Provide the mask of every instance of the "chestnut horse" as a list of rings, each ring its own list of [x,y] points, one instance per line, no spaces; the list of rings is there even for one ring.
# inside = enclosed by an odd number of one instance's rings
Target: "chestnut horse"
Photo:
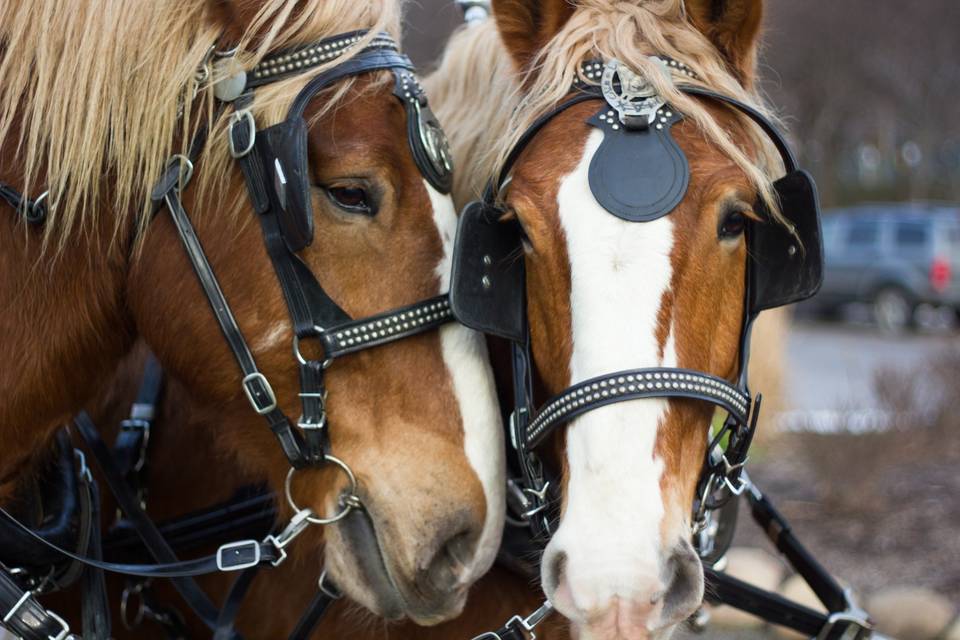
[[[0,504],[9,504],[19,483],[59,426],[88,403],[139,336],[204,409],[216,450],[214,465],[235,465],[282,493],[290,464],[245,395],[238,366],[220,331],[169,214],[163,210],[151,219],[150,191],[174,150],[186,151],[201,129],[210,130],[182,202],[262,376],[271,381],[279,409],[289,416],[300,406],[297,362],[291,353],[293,328],[237,163],[229,155],[225,132],[230,111],[214,111],[214,83],[206,81],[213,52],[237,47],[234,59],[247,70],[270,54],[359,29],[370,30],[344,56],[258,90],[250,111],[261,128],[279,120],[307,82],[354,54],[380,32],[399,33],[399,4],[393,0],[226,1],[88,2],[43,1],[5,4],[0,11],[0,182],[29,197],[45,191],[43,222],[28,222],[26,206],[0,214],[0,360]],[[322,547],[331,576],[348,597],[377,614],[433,623],[461,612],[468,586],[489,569],[499,544],[503,515],[502,433],[485,348],[477,335],[461,326],[449,325],[336,361],[326,373],[331,452],[355,470],[364,513],[312,540]],[[409,148],[406,111],[394,94],[393,75],[381,72],[337,83],[307,105],[310,196],[317,242],[297,253],[334,301],[352,317],[365,317],[446,292],[455,219],[451,201],[425,179]],[[336,513],[347,480],[332,467],[298,473],[293,488],[301,506],[323,516]],[[293,550],[316,560],[306,542]]]
[[[173,376],[167,376],[148,444],[146,507],[152,518],[160,524],[229,501],[242,487],[257,487],[264,478],[240,465],[229,452],[224,452],[218,437],[219,419],[217,409],[194,400],[188,388]],[[347,598],[334,601],[311,637],[365,640],[467,640],[498,625],[519,611],[535,609],[541,594],[528,577],[497,565],[472,588],[464,611],[455,619],[427,628],[386,613],[378,616]],[[242,603],[236,629],[246,638],[286,638],[303,615],[318,589],[317,579],[323,565],[322,530],[306,532],[292,558],[278,568],[259,571]],[[146,359],[146,350],[142,345],[133,351],[105,384],[105,391],[88,409],[108,442],[113,440],[118,423],[127,417],[137,394]],[[136,589],[137,582],[107,575],[115,638],[165,638],[166,630],[148,610],[140,622],[128,628],[119,621],[133,622],[143,601],[138,595],[129,595],[128,610],[122,614],[120,606],[124,589]],[[210,635],[165,581],[153,581],[149,587],[156,606],[183,614],[192,638]],[[231,573],[203,577],[198,582],[218,605],[223,603],[234,578]],[[64,612],[71,623],[78,622],[78,595],[75,588],[50,598],[49,607]],[[566,638],[565,624],[556,619],[550,632],[538,631],[538,637],[548,640]],[[109,495],[104,498],[105,530],[111,523],[113,509]]]
[[[459,165],[453,194],[459,206],[482,195],[488,183],[500,188],[504,227],[520,224],[523,244],[512,259],[525,261],[527,314],[540,400],[591,378],[626,369],[686,368],[732,382],[738,379],[748,256],[744,228],[769,210],[775,226],[780,218],[770,182],[782,175],[781,160],[762,132],[741,112],[677,90],[679,82],[728,96],[770,117],[755,88],[755,60],[762,13],[762,0],[493,0],[494,20],[462,31],[448,47],[441,67],[427,82],[439,118],[451,125],[451,145]],[[715,407],[694,399],[658,397],[609,404],[576,416],[548,442],[551,465],[560,475],[561,512],[540,564],[543,591],[581,640],[666,638],[701,605],[704,587],[702,566],[691,542],[695,496]],[[596,129],[606,120],[615,132],[613,109],[591,125],[601,96],[571,105],[572,87],[599,86],[602,64],[613,59],[642,75],[683,119],[672,126],[672,137],[689,163],[689,185],[669,214],[640,224],[609,213],[597,200],[591,165],[606,134]],[[554,116],[530,138],[523,135],[546,113]],[[514,161],[509,181],[495,182],[507,160]],[[497,287],[497,275],[483,281],[484,290]],[[526,145],[518,158],[510,155],[519,141]],[[635,166],[638,178],[650,167]]]

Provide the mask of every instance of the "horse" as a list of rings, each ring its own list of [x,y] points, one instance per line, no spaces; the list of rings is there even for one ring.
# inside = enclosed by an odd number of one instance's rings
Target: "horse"
[[[328,574],[348,597],[379,616],[435,623],[461,612],[469,585],[489,569],[499,544],[503,515],[503,439],[490,370],[481,337],[449,320],[439,295],[446,292],[455,222],[439,135],[388,35],[399,33],[399,2],[330,0],[244,2],[64,3],[5,4],[0,17],[0,134],[3,140],[0,180],[10,210],[0,217],[0,330],[4,335],[0,356],[9,364],[0,374],[0,504],[11,507],[23,478],[37,468],[56,429],[89,403],[139,337],[208,413],[218,460],[252,474],[297,505],[297,516],[343,518],[342,526],[307,536],[322,549]],[[280,144],[271,173],[269,204],[251,202],[267,188],[244,172],[273,134],[303,131],[295,149]],[[372,65],[372,71],[339,79],[316,95],[304,93],[345,63]],[[344,323],[344,342],[315,322],[317,305]],[[308,289],[306,309],[288,303],[290,286]],[[294,101],[304,94],[302,121],[282,121]],[[252,101],[242,89],[256,86]],[[301,420],[287,419],[300,406]],[[235,109],[220,106],[240,98]]]
[[[235,497],[246,488],[261,486],[264,478],[242,466],[219,444],[217,408],[195,401],[187,387],[174,377],[166,374],[146,444],[146,467],[136,474],[143,487],[147,512],[161,526],[224,504],[239,504]],[[489,629],[495,620],[505,620],[518,611],[535,605],[540,594],[527,577],[497,564],[472,587],[464,610],[452,620],[426,627],[411,621],[379,617],[349,598],[336,599],[321,618],[311,637],[326,638],[452,640],[468,639]],[[279,567],[258,572],[242,602],[235,628],[246,638],[286,638],[302,619],[318,589],[318,576],[324,564],[322,540],[316,540],[320,532],[306,532],[290,560]],[[122,576],[106,576],[114,626],[112,638],[165,638],[182,620],[189,637],[205,637],[209,632],[165,581],[132,581]],[[106,441],[115,441],[121,421],[128,420],[132,405],[139,401],[141,382],[149,356],[145,345],[139,343],[104,384],[104,392],[87,408]],[[44,603],[65,616],[72,626],[79,621],[79,595],[76,588],[50,595]],[[234,579],[233,574],[217,574],[202,577],[197,582],[219,607],[227,598]],[[105,531],[113,524],[114,505],[107,495],[103,507]],[[566,638],[562,623],[547,635],[537,632],[541,638]],[[129,553],[128,548],[111,549],[112,532],[106,536],[106,554]],[[213,535],[202,546],[216,546],[218,539]]]
[[[463,30],[447,48],[438,71],[426,83],[441,121],[451,123],[451,148],[459,163],[453,194],[459,206],[480,199],[462,211],[454,261],[452,301],[458,320],[508,341],[513,356],[500,357],[497,372],[512,371],[515,408],[511,418],[515,465],[517,513],[545,539],[540,582],[550,604],[571,622],[573,635],[583,640],[667,638],[700,607],[704,593],[703,567],[693,537],[705,529],[718,485],[740,492],[739,473],[755,426],[758,401],[751,402],[745,374],[751,323],[759,311],[812,295],[818,285],[818,214],[812,181],[799,171],[756,86],[756,61],[763,11],[762,0],[543,0],[493,0],[493,20]],[[710,436],[717,406],[729,414],[719,434]],[[728,435],[731,443],[722,457],[716,445]]]

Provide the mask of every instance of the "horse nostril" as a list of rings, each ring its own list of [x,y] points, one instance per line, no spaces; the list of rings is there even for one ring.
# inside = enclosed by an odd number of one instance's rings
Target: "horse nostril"
[[[426,572],[427,580],[434,590],[442,592],[455,588],[464,577],[475,552],[478,538],[475,532],[469,529],[464,529],[456,533],[439,546],[434,556],[429,562]]]
[[[567,554],[560,550],[550,561],[550,579],[554,586],[559,586],[567,576],[563,575],[567,572]]]
[[[684,541],[667,562],[667,566],[670,573],[669,582],[666,589],[661,595],[663,602],[662,619],[670,623],[684,620],[694,613],[702,602],[704,585],[703,571],[699,558],[690,544]]]

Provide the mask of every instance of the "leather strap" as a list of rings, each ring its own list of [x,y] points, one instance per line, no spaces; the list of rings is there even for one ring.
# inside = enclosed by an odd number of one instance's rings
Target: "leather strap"
[[[307,608],[289,637],[289,640],[308,640],[329,608],[335,599],[325,592],[318,590],[309,604]]]
[[[89,640],[106,639],[111,637],[111,620],[104,571],[87,566],[81,575],[82,601],[81,599],[83,636]],[[86,550],[86,555],[95,560],[102,560],[99,492],[92,477],[88,477],[84,483],[83,493],[87,494],[89,502],[88,508],[91,518],[89,543]],[[84,469],[81,473],[90,473]]]
[[[190,551],[213,543],[217,544],[235,537],[254,537],[261,538],[267,534],[275,523],[277,514],[274,495],[266,493],[253,493],[253,489],[247,489],[235,498],[202,511],[191,513],[158,525],[158,530],[171,547],[179,551]],[[142,549],[142,542],[128,521],[124,520],[109,532],[104,542],[104,548],[113,553],[133,554]]]
[[[160,182],[152,197],[163,200],[171,216],[189,258],[223,334],[241,370],[243,389],[255,411],[264,416],[280,444],[284,453],[294,467],[301,468],[306,465],[300,454],[301,444],[299,437],[293,430],[288,419],[278,407],[273,389],[264,374],[260,372],[202,248],[194,228],[181,204],[178,188],[179,181],[166,179]],[[168,176],[172,173],[178,177],[181,173],[181,164],[175,160],[168,169]]]
[[[172,566],[180,564],[178,559],[151,519],[142,509],[137,498],[131,492],[91,419],[85,412],[81,412],[74,420],[74,425],[96,460],[120,508],[135,528],[144,545],[155,560]],[[193,580],[184,578],[171,581],[174,587],[208,627],[213,628],[217,615],[216,607]],[[93,558],[94,562],[98,562],[99,558]]]
[[[152,564],[126,564],[97,561],[79,555],[51,544],[22,524],[5,509],[0,508],[0,517],[7,519],[31,539],[69,559],[113,573],[150,578],[176,578],[193,577],[221,572],[242,570],[258,564],[278,564],[283,557],[277,546],[269,541],[246,540],[221,546],[218,553],[186,561]]]
[[[164,378],[162,368],[154,355],[149,353],[146,360],[138,393],[128,418],[122,421],[111,451],[112,456],[121,475],[140,499],[146,487],[146,476],[147,451],[152,427],[157,417],[159,400],[163,387]]]
[[[220,612],[213,637],[214,640],[229,640],[236,636],[235,623],[242,602],[260,569],[258,565],[245,570],[237,576],[231,586]]]

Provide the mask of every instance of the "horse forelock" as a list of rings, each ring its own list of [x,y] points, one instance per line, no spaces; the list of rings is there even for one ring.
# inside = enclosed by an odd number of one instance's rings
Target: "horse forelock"
[[[428,79],[436,110],[444,122],[457,122],[451,129],[451,143],[459,168],[457,200],[478,196],[486,182],[494,177],[521,135],[535,119],[562,101],[576,79],[593,85],[595,81],[580,75],[580,62],[591,58],[617,59],[649,76],[665,99],[698,126],[704,136],[745,171],[773,213],[780,211],[769,184],[782,168],[779,156],[764,134],[743,115],[735,112],[736,128],[731,131],[726,122],[717,120],[704,102],[686,95],[655,73],[648,55],[665,55],[691,66],[699,78],[683,78],[683,82],[708,88],[747,103],[775,122],[774,114],[755,88],[745,88],[718,50],[691,22],[682,0],[652,0],[639,3],[614,0],[582,0],[561,30],[539,51],[527,68],[518,71],[493,19],[479,25],[465,27],[452,38],[438,71]],[[492,129],[503,133],[493,136],[486,134]]]
[[[142,232],[149,221],[150,191],[172,153],[185,151],[201,126],[217,130],[213,119],[213,73],[205,81],[197,75],[213,48],[226,49],[239,44],[238,59],[247,69],[269,53],[360,28],[399,34],[400,0],[357,2],[350,0],[306,0],[298,3],[264,0],[237,26],[224,22],[237,13],[222,10],[223,3],[173,0],[128,3],[121,0],[87,0],[65,3],[54,0],[39,0],[27,3],[5,3],[0,22],[0,135],[4,143],[3,174],[17,177],[16,187],[33,196],[49,189],[48,218],[43,231],[44,246],[58,253],[81,230],[112,224],[114,243],[126,242],[135,223]],[[264,91],[263,104],[292,99],[298,88],[329,65],[325,65]],[[207,164],[220,178],[230,162],[222,136],[210,136],[205,152]]]

